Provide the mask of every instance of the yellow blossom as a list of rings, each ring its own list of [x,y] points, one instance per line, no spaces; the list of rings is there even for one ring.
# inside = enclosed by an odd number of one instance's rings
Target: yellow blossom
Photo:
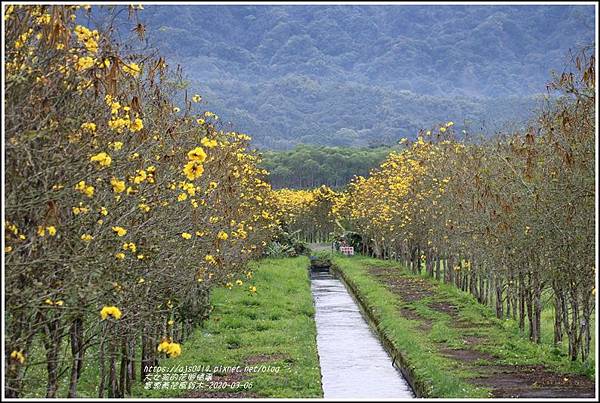
[[[115,141],[117,142],[110,142],[109,144],[109,148],[111,148],[115,150],[115,151],[119,151],[123,147],[123,143],[119,141]]]
[[[99,162],[100,166],[107,167],[111,165],[112,158],[111,160],[111,158],[107,153],[103,152],[99,152],[101,153],[95,155],[90,158],[90,161],[95,162]]]
[[[105,306],[101,309],[100,313],[102,320],[105,320],[108,316],[112,316],[113,318],[117,320],[121,318],[122,314],[120,310],[120,309],[115,306]]]
[[[207,156],[204,150],[200,147],[196,147],[188,152],[188,159],[192,161],[196,161],[201,163],[205,161]]]
[[[137,247],[136,247],[135,243],[129,242],[131,243],[127,243],[127,242],[123,244],[123,249],[126,250],[131,250],[132,253],[134,253],[137,251]]]
[[[125,190],[126,186],[125,187],[125,182],[113,177],[111,180],[111,184],[113,188],[114,192],[119,193],[123,192]]]
[[[216,147],[218,143],[217,142],[216,140],[207,138],[208,137],[203,137],[201,140],[201,144],[206,147],[208,148],[212,148]]]
[[[15,350],[11,352],[10,357],[15,360],[22,364],[25,362],[25,357],[21,351],[17,351]]]
[[[182,351],[181,348],[180,344],[166,340],[163,340],[159,345],[157,349],[158,352],[162,352],[166,353],[169,357],[174,358],[180,355]]]
[[[142,130],[144,126],[143,127],[143,122],[140,118],[136,118],[131,124],[130,126],[130,130],[133,132],[136,132]]]
[[[75,68],[79,71],[85,70],[90,68],[93,67],[94,63],[94,59],[93,58],[88,56],[86,56],[78,58]]]
[[[96,124],[92,122],[86,122],[81,125],[81,129],[85,131],[90,132],[92,133],[96,131]]]
[[[197,161],[189,161],[184,167],[183,172],[186,176],[188,180],[194,180],[203,175],[204,169],[203,165]]]
[[[135,184],[139,184],[141,183],[147,179],[147,174],[145,170],[137,170],[136,173],[137,173],[135,177],[134,176],[133,181]]]
[[[80,181],[75,187],[75,189],[81,192],[87,196],[92,197],[94,193],[94,187],[90,185],[86,185],[85,181]]]
[[[117,226],[113,226],[112,229],[119,237],[121,237],[127,234],[127,230],[125,228]]]

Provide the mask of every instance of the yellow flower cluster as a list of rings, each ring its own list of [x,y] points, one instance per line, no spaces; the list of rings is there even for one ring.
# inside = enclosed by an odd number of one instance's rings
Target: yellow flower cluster
[[[56,234],[56,230],[55,226],[49,226],[44,228],[43,226],[38,226],[37,234],[41,237],[45,236],[46,231],[47,231],[49,236],[55,236]]]
[[[216,140],[207,138],[208,137],[203,137],[201,140],[201,144],[206,147],[208,148],[212,148],[216,147],[218,143]]]
[[[88,132],[92,133],[96,131],[97,127],[95,123],[91,122],[86,122],[81,125],[81,129]]]
[[[136,112],[132,119],[131,112],[131,106],[123,105],[115,98],[110,95],[105,95],[105,103],[111,108],[111,118],[108,122],[108,127],[119,134],[124,133],[125,129],[129,129],[133,133],[141,131],[144,127],[143,121]],[[121,149],[120,145],[117,149]]]
[[[79,191],[84,194],[88,197],[93,197],[94,193],[94,187],[91,185],[87,185],[85,181],[81,181],[76,184],[75,189],[75,190]]]
[[[204,169],[203,163],[206,159],[207,155],[201,147],[196,147],[188,152],[188,163],[184,166],[183,171],[188,180],[192,181],[203,175]]]
[[[11,359],[12,359],[19,362],[20,364],[24,364],[25,360],[25,357],[21,350],[19,351],[13,350],[10,355]]]
[[[89,56],[84,56],[82,57],[77,57],[76,63],[75,66],[76,70],[81,71],[89,69],[94,66],[95,60],[95,59]]]
[[[115,306],[105,306],[101,309],[100,314],[102,320],[106,320],[108,316],[112,316],[114,319],[118,320],[121,318],[122,314],[119,308]]]
[[[75,26],[75,33],[79,42],[83,43],[86,49],[91,53],[98,53],[98,46],[99,34],[97,30],[90,31],[88,28],[80,25]]]
[[[125,182],[113,177],[111,180],[111,184],[115,193],[120,193],[124,191],[125,191],[126,187]]]
[[[136,253],[137,251],[137,247],[135,243],[131,242],[127,243],[127,242],[123,244],[122,248],[125,250],[129,250],[133,253]]]
[[[95,162],[96,162],[102,167],[107,167],[111,165],[112,159],[108,154],[104,152],[100,152],[90,158],[90,161]]]
[[[168,340],[164,340],[158,345],[157,350],[160,354],[160,352],[164,352],[165,354],[171,358],[173,358],[178,357],[183,352],[179,343],[173,342],[167,339]]]
[[[127,230],[125,228],[118,226],[113,226],[112,229],[119,237],[121,237],[127,234]]]

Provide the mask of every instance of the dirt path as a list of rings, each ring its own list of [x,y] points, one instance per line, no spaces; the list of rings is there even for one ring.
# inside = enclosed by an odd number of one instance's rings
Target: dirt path
[[[483,326],[498,326],[484,319],[482,322],[475,323],[461,317],[460,307],[456,304],[440,298],[436,290],[437,286],[421,278],[403,275],[398,268],[382,267],[372,267],[368,269],[370,274],[386,285],[389,290],[398,295],[404,303],[398,312],[402,316],[419,322],[417,329],[429,334],[434,321],[418,313],[411,305],[425,302],[431,310],[448,315],[449,319],[444,324],[456,331],[463,340],[464,348],[450,348],[444,343],[437,343],[438,351],[447,358],[455,362],[457,368],[464,369],[479,375],[468,380],[475,385],[490,388],[493,397],[503,398],[518,397],[545,398],[593,398],[595,394],[595,385],[593,380],[581,375],[555,373],[542,365],[497,365],[499,357],[481,351],[477,348],[493,342],[486,337],[476,332],[477,328]]]

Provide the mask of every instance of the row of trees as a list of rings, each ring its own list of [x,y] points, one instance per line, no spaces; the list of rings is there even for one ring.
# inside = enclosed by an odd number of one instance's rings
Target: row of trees
[[[321,187],[311,190],[303,190],[283,189],[275,190],[274,193],[278,205],[277,219],[280,226],[283,230],[293,235],[299,240],[307,242],[326,242],[330,240],[336,229],[340,224],[336,222],[333,210],[334,205],[339,194],[323,184]]]
[[[548,86],[557,99],[548,104],[528,130],[477,142],[462,142],[455,139],[452,122],[420,134],[415,142],[400,141],[406,145],[402,151],[391,153],[387,160],[367,178],[358,177],[335,203],[334,212],[345,227],[359,233],[368,252],[378,257],[402,260],[415,272],[425,272],[441,281],[452,283],[471,293],[481,302],[495,305],[497,317],[514,317],[523,331],[528,327],[530,339],[541,342],[542,295],[551,296],[554,307],[554,341],[559,344],[566,338],[570,359],[589,360],[592,314],[594,310],[594,279],[596,272],[594,255],[595,139],[595,59],[584,50],[574,58],[575,73],[563,73]]]
[[[370,170],[378,166],[386,157],[393,148],[389,147],[362,148],[342,147],[329,147],[305,145],[299,145],[288,151],[264,151],[262,164],[269,172],[269,180],[273,188],[292,188],[299,189],[314,188],[324,185],[334,188],[339,188],[345,185],[356,175],[367,175]]]
[[[149,365],[156,365],[159,359],[181,355],[181,343],[210,312],[209,290],[216,285],[244,287],[250,295],[257,292],[245,263],[259,255],[276,228],[274,198],[257,155],[249,151],[249,136],[220,130],[216,114],[199,110],[200,96],[180,91],[180,71],[170,71],[161,57],[134,49],[137,38],[118,43],[110,36],[113,27],[91,27],[89,7],[52,5],[10,6],[5,9],[6,40],[5,123],[6,160],[4,244],[5,268],[5,384],[7,397],[27,396],[33,383],[27,381],[28,369],[43,364],[47,378],[46,397],[59,396],[59,385],[67,378],[67,395],[75,398],[86,360],[98,365],[97,397],[118,397],[130,394],[134,380],[143,378]],[[128,12],[135,35],[145,36],[134,6],[110,8],[113,13]],[[177,106],[171,101],[178,96],[186,102]]]

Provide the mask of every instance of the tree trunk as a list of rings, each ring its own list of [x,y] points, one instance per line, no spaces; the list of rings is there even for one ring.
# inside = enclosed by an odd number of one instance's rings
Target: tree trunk
[[[496,275],[495,279],[496,299],[496,317],[500,319],[502,319],[503,315],[503,295],[502,284],[498,282],[498,278]]]
[[[533,302],[532,291],[530,287],[528,287],[526,291],[526,299],[527,313],[529,325],[529,337],[532,341],[533,339],[533,335],[534,329],[533,331],[534,326],[533,321]],[[529,283],[531,286],[531,281]]]
[[[533,309],[534,313],[533,328],[533,341],[539,344],[541,341],[541,315],[542,309],[541,300],[542,284],[539,277],[539,273],[537,267],[533,273]]]
[[[83,361],[84,349],[83,342],[84,344],[83,335],[83,321],[80,317],[73,320],[70,330],[71,346],[72,359],[71,372],[68,396],[70,398],[77,398],[77,386],[83,367]]]
[[[119,393],[118,389],[116,369],[116,344],[115,340],[110,339],[109,342],[109,380],[108,384],[109,388],[109,392],[108,397],[113,398],[119,397]]]
[[[554,305],[555,309],[554,318],[554,345],[559,345],[562,341],[562,306],[560,294],[561,292],[554,283]]]
[[[99,379],[98,394],[98,398],[104,398],[105,388],[106,371],[105,364],[105,341],[106,337],[105,326],[107,325],[103,325],[103,329],[100,340],[98,353],[99,371]]]
[[[583,339],[581,345],[581,357],[584,362],[588,360],[590,352],[591,333],[590,330],[591,310],[589,297],[586,294],[583,299],[583,314],[581,334]]]
[[[523,271],[521,270],[519,273],[519,328],[523,333],[525,329],[525,301],[526,289]]]
[[[49,323],[45,327],[45,332],[44,334],[45,338],[44,343],[46,352],[47,374],[47,387],[46,398],[55,398],[58,390],[58,379],[59,357],[60,344],[61,339],[60,334],[60,323],[58,319],[51,319]]]

